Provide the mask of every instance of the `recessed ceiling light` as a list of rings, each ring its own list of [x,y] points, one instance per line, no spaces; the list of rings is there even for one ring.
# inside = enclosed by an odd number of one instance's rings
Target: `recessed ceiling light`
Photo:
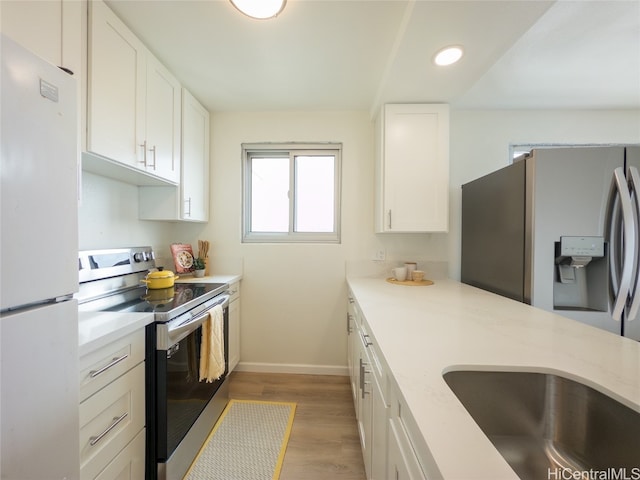
[[[233,5],[242,13],[250,17],[258,19],[268,19],[277,16],[284,8],[287,0],[230,0]]]
[[[463,50],[462,46],[450,46],[442,49],[436,53],[433,60],[435,64],[441,66],[445,66],[450,65],[455,63],[461,59],[463,55]]]

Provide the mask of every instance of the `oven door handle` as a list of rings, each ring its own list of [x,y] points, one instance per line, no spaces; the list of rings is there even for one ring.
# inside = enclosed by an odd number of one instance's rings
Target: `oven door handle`
[[[217,300],[202,313],[187,321],[179,324],[174,327],[169,323],[166,328],[166,342],[162,342],[163,335],[159,335],[157,349],[165,350],[167,349],[187,336],[201,326],[208,317],[211,309],[217,305],[223,305],[227,304],[230,296],[225,294],[215,298]]]

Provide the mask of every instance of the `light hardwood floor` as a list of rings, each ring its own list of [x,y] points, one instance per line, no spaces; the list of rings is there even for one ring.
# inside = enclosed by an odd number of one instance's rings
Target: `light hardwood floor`
[[[246,372],[233,372],[230,377],[230,397],[236,399],[297,402],[297,406],[292,430],[279,480],[365,480],[365,474],[352,397],[348,377],[332,376],[252,373]]]

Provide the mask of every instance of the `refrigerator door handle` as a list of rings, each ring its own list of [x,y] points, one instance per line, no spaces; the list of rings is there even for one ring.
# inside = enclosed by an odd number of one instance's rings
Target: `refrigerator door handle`
[[[614,170],[614,184],[617,191],[619,201],[622,212],[623,221],[622,258],[622,269],[619,286],[616,293],[616,297],[613,305],[612,314],[613,319],[617,321],[621,321],[623,313],[630,290],[633,271],[634,252],[633,248],[636,236],[636,223],[634,215],[632,202],[623,168],[619,167]],[[615,262],[615,258],[611,258],[611,264]],[[611,247],[612,257],[615,250]],[[609,243],[614,244],[615,239]]]
[[[632,282],[630,289],[631,302],[627,312],[627,320],[632,321],[636,319],[640,308],[640,294],[639,290],[640,274],[639,262],[640,258],[640,241],[637,230],[633,243],[633,258],[632,262],[633,266]],[[629,188],[631,195],[634,220],[637,229],[640,225],[640,204],[639,206],[640,173],[636,167],[630,166],[628,169],[628,178]]]
[[[609,260],[610,294],[613,302],[619,288],[619,283],[620,277],[619,273],[621,269],[620,261],[621,257],[618,252],[618,248],[620,241],[620,233],[621,227],[619,195],[615,186],[615,179],[612,179],[610,198],[609,203],[607,233],[607,240],[609,247]]]

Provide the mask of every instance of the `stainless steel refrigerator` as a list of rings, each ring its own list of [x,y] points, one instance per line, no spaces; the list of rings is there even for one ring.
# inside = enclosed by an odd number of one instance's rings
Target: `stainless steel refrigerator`
[[[40,59],[2,34],[0,38],[1,59],[0,188],[0,436],[0,478],[5,479],[34,480],[79,479],[79,420],[78,317],[77,302],[71,297],[78,288],[78,228],[77,224],[78,174],[77,84],[70,75]]]
[[[639,246],[640,219],[638,193],[640,186],[640,146],[609,146],[605,147],[553,148],[535,149],[505,167],[462,186],[462,239],[461,280],[465,283],[640,341]]]

